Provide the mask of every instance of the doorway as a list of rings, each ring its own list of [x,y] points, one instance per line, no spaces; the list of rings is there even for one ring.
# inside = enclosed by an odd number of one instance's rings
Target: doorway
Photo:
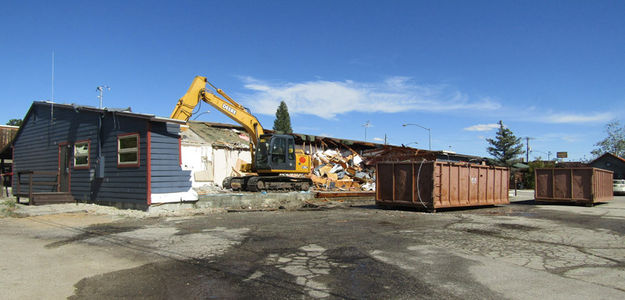
[[[71,150],[71,145],[67,144],[59,145],[59,181],[58,192],[69,192],[70,186],[70,172]]]

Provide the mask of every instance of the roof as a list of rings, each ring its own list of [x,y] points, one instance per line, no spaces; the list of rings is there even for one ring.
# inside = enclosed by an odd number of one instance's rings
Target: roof
[[[138,113],[132,112],[130,107],[125,109],[113,108],[99,108],[88,106],[73,104],[66,104],[56,103],[49,101],[34,101],[23,119],[25,123],[34,107],[37,106],[49,105],[56,108],[70,109],[76,111],[88,111],[100,113],[111,113],[120,116],[126,116],[128,117],[144,119],[155,122],[166,122],[184,124],[185,121],[155,116],[157,115]],[[21,126],[15,134],[13,140],[19,135],[23,126]],[[8,145],[3,148],[5,149],[0,149],[0,154],[4,155],[8,146]]]
[[[527,164],[518,162],[518,163],[513,164],[512,167],[512,168],[519,169],[529,169],[529,166]]]
[[[486,159],[482,157],[455,153],[448,151],[433,151],[402,146],[388,145],[359,141],[320,136],[310,135],[298,133],[292,133],[297,143],[313,143],[324,144],[330,147],[336,147],[351,148],[354,150],[362,150],[362,154],[373,164],[378,161],[394,161],[426,159],[429,160],[460,161],[480,163]],[[242,126],[220,123],[216,123],[196,121],[189,121],[188,123],[191,133],[182,131],[182,142],[187,145],[207,143],[215,147],[245,150],[249,150],[249,137]],[[266,133],[273,133],[273,130],[265,130]]]
[[[607,156],[608,157],[612,157],[617,159],[625,163],[625,158],[623,158],[608,152],[607,152],[602,155],[589,163],[592,164],[601,159]]]
[[[248,150],[250,140],[243,127],[226,124],[194,121],[189,121],[188,125],[191,131],[202,139],[216,148],[223,148],[244,150]],[[195,142],[189,134],[183,132],[183,142]]]
[[[113,113],[120,116],[125,116],[150,120],[150,121],[175,123],[182,124],[187,123],[182,120],[172,119],[164,117],[160,117],[152,114],[148,114],[132,112],[130,107],[122,109],[118,108],[98,108],[90,106],[81,105],[73,104],[67,104],[55,103],[48,101],[34,101],[32,105],[50,105],[55,108],[59,108],[72,109],[78,111],[104,112]],[[27,114],[30,113],[30,109]]]

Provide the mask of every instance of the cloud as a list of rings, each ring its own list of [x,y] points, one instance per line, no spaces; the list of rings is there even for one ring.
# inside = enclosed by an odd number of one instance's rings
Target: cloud
[[[493,123],[489,124],[479,124],[471,126],[464,128],[465,131],[488,131],[499,128],[499,124]]]
[[[536,138],[536,140],[539,140],[543,142],[553,142],[562,141],[572,143],[579,142],[584,140],[583,136],[577,135],[579,134],[559,133],[548,133],[550,134],[545,134]]]
[[[286,102],[290,113],[297,114],[308,114],[327,119],[332,119],[339,115],[351,112],[374,112],[393,113],[411,111],[442,112],[468,110],[482,111],[486,110],[490,111],[502,108],[499,103],[489,98],[474,100],[465,94],[447,85],[427,85],[417,84],[408,77],[394,76],[381,82],[367,83],[351,81],[333,81],[321,80],[301,82],[275,83],[269,83],[250,77],[243,77],[244,87],[250,92],[242,94],[238,98],[248,104],[255,113],[273,115],[281,100]]]
[[[556,123],[560,124],[565,123],[603,123],[609,121],[615,117],[613,113],[609,113],[603,112],[605,113],[575,114],[577,113],[557,113],[548,115],[539,120],[543,122],[548,123]]]
[[[372,139],[375,141],[384,141],[384,139],[383,138],[375,137]]]

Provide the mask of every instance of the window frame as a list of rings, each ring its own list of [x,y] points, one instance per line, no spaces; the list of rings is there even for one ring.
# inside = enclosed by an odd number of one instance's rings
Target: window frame
[[[288,139],[287,145],[288,144],[287,149],[288,147],[287,153],[288,161],[294,161],[296,157],[295,151],[295,147],[294,140],[292,139]]]
[[[73,145],[73,160],[72,164],[74,169],[89,169],[91,160],[90,159],[90,140],[78,140],[80,141],[75,141]],[[78,165],[76,164],[77,154],[77,148],[76,146],[80,144],[87,144],[87,151],[86,155],[87,159],[87,163]]]
[[[140,167],[140,135],[137,131],[132,133],[120,134],[117,137],[117,167],[119,168]],[[120,141],[125,138],[129,138],[132,137],[136,137],[137,143],[137,148],[132,148],[120,149],[121,144]],[[136,151],[131,149],[136,149],[137,157],[137,162],[120,162],[120,154],[127,153],[131,153]]]

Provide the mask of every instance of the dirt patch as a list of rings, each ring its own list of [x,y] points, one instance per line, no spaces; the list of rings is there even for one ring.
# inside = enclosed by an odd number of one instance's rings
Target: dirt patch
[[[99,224],[95,225],[89,226],[87,228],[83,229],[81,233],[71,238],[55,242],[45,245],[45,248],[55,248],[72,243],[82,241],[93,238],[107,236],[124,232],[132,231],[141,228],[141,226],[130,226],[115,224]]]
[[[537,227],[536,227],[519,224],[503,223],[498,223],[500,224],[496,224],[496,226],[501,228],[504,229],[514,230],[523,231],[533,231],[541,229]]]
[[[469,229],[464,229],[464,231],[468,233],[475,234],[490,236],[500,236],[500,232],[492,230],[482,229],[471,228]]]

